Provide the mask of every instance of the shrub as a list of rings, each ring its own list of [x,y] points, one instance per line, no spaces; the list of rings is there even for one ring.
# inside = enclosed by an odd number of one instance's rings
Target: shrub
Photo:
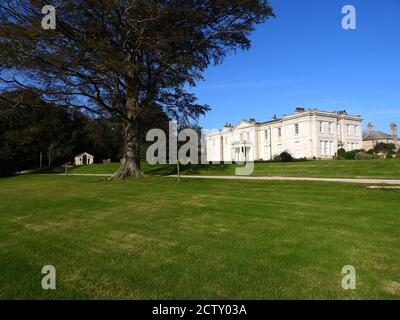
[[[346,157],[345,156],[346,152],[344,148],[339,148],[337,152],[337,155],[338,159],[342,159]]]
[[[344,158],[348,160],[353,160],[355,159],[355,155],[361,151],[363,150],[351,150],[353,151],[349,151],[345,153]]]
[[[285,162],[289,162],[293,161],[293,157],[292,156],[289,152],[285,151],[280,154],[275,156],[274,159],[276,161]]]
[[[370,154],[366,153],[362,151],[356,153],[354,159],[357,160],[372,160],[373,158],[374,157]]]

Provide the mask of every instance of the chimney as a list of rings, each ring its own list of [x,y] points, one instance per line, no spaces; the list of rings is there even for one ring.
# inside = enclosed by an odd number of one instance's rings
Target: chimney
[[[371,122],[369,122],[368,127],[368,133],[371,133],[374,129],[374,127]]]
[[[277,120],[277,116],[275,115],[273,115],[271,119],[273,120]]]
[[[295,109],[295,113],[300,113],[305,112],[305,109],[302,107],[298,107]]]
[[[398,140],[398,136],[397,125],[396,123],[392,123],[390,126],[390,129],[391,135],[393,139],[394,140]]]

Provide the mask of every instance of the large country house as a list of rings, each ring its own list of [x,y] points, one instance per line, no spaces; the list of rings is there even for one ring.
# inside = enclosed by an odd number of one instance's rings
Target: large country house
[[[225,161],[237,161],[270,160],[283,151],[287,151],[297,158],[319,158],[328,159],[336,155],[338,149],[342,147],[348,151],[362,148],[362,116],[350,116],[345,111],[337,112],[327,112],[315,109],[297,108],[295,113],[291,115],[286,115],[279,119],[274,116],[269,122],[256,122],[255,119],[243,120],[234,126],[226,124],[222,130],[207,134],[207,157],[208,161],[220,162]]]

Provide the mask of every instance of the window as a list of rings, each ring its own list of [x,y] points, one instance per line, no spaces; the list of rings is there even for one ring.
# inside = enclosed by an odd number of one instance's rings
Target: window
[[[359,135],[359,126],[355,126],[355,136],[358,137]]]
[[[278,150],[279,154],[283,152],[282,144],[278,144]]]
[[[325,156],[329,156],[330,151],[329,150],[329,143],[330,142],[326,141],[324,143],[325,151],[324,149],[324,154]]]
[[[269,159],[270,153],[269,152],[269,148],[270,147],[266,146],[265,145],[264,150],[265,159]]]
[[[320,133],[324,133],[324,124],[321,120],[320,125]]]
[[[216,145],[216,140],[215,139],[211,140],[213,141],[213,147],[217,146]]]
[[[229,138],[225,137],[225,145],[228,145],[228,139]]]
[[[243,133],[240,133],[240,141],[243,141]]]
[[[296,158],[300,157],[301,150],[300,149],[300,142],[298,141],[297,140],[294,144],[294,153]]]
[[[282,135],[282,129],[280,126],[278,129],[278,137],[281,137]]]
[[[264,130],[264,137],[267,142],[268,139],[268,130]]]
[[[332,134],[333,134],[334,129],[334,125],[332,122],[329,127],[329,133]]]
[[[299,124],[295,124],[295,134],[298,135],[299,133]]]
[[[337,126],[337,133],[339,137],[341,134],[341,126],[339,123]]]
[[[351,125],[348,125],[347,128],[347,135],[350,136],[351,134]]]
[[[320,152],[321,156],[329,156],[334,155],[333,141],[320,141]]]
[[[247,132],[247,137],[246,141],[250,141],[250,132]]]

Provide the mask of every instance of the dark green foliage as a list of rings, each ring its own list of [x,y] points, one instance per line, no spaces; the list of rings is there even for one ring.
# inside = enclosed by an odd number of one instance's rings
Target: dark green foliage
[[[357,153],[361,152],[362,151],[364,150],[353,150],[351,151],[347,151],[344,155],[344,159],[349,160],[354,160]]]
[[[337,156],[339,159],[343,159],[345,156],[346,152],[344,148],[339,148],[337,152]]]
[[[294,160],[292,156],[289,152],[285,151],[280,154],[275,156],[274,159],[275,161],[284,162],[292,162]]]
[[[390,155],[395,154],[396,146],[392,143],[385,143],[381,142],[374,146],[373,151],[375,153],[379,153],[388,154]]]
[[[357,160],[372,160],[373,158],[373,156],[372,155],[362,151],[361,151],[357,153],[356,152],[354,159]]]

